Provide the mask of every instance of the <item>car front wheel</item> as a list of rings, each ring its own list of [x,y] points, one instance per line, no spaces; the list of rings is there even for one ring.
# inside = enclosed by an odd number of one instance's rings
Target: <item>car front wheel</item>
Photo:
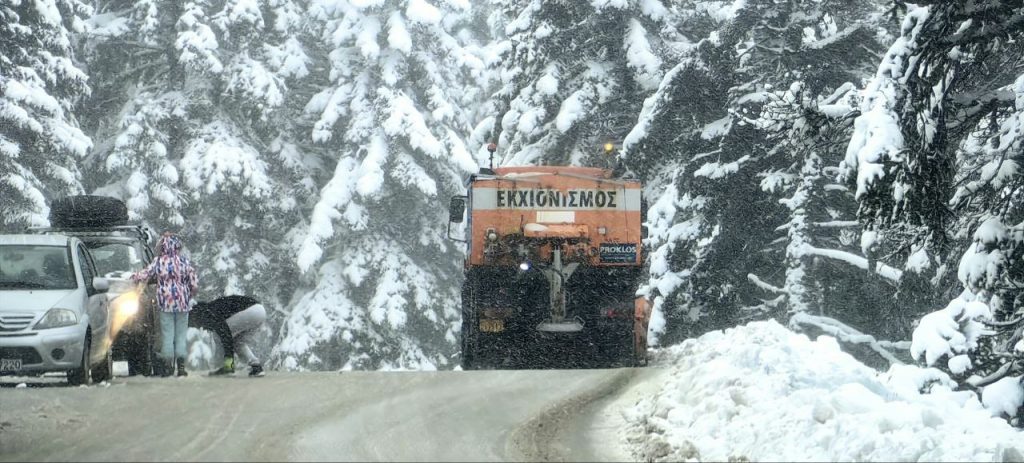
[[[72,386],[87,385],[91,385],[93,381],[92,374],[92,370],[89,364],[89,359],[91,355],[91,339],[87,334],[82,351],[82,358],[78,367],[67,372],[67,378],[68,384]]]
[[[92,369],[92,380],[97,383],[105,381],[110,381],[113,377],[113,367],[112,353],[109,349],[103,361]]]

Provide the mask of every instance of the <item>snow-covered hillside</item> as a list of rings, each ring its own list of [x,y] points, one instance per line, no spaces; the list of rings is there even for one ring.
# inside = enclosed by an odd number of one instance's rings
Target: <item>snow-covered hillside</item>
[[[941,371],[902,365],[880,374],[841,351],[834,338],[823,336],[814,341],[771,320],[714,332],[659,351],[653,368],[665,369],[639,392],[650,391],[638,399],[625,398],[617,405],[626,424],[624,443],[639,461],[1020,461],[1024,456],[1023,435],[983,406],[976,393],[952,390],[953,384]]]
[[[125,200],[131,219],[180,235],[200,274],[200,300],[239,292],[257,297],[269,310],[271,369],[451,369],[459,362],[463,244],[447,240],[447,200],[465,192],[464,178],[493,161],[486,147],[495,142],[497,165],[566,164],[607,168],[643,181],[650,272],[638,291],[652,302],[651,340],[660,347],[755,320],[773,319],[799,325],[825,316],[889,346],[904,346],[919,325],[932,330],[914,335],[926,361],[965,386],[998,382],[1019,397],[1024,333],[1024,73],[1024,3],[993,0],[962,2],[771,0],[37,0],[0,2],[0,232],[47,224],[48,206],[56,197],[89,192]],[[207,362],[214,351],[196,344],[193,363]]]

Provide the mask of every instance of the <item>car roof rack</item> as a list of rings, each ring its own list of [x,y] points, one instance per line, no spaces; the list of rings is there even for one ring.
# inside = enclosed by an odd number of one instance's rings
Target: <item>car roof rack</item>
[[[112,232],[118,232],[136,234],[148,241],[152,240],[153,234],[148,227],[141,225],[117,225],[119,226],[97,227],[28,227],[28,230],[37,233],[66,233],[87,236],[108,235]]]

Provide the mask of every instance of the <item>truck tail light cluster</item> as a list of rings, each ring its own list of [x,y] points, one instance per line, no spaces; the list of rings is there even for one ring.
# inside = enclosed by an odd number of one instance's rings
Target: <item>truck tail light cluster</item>
[[[601,315],[606,318],[629,318],[631,314],[626,308],[614,309],[616,308],[606,308],[601,311]]]

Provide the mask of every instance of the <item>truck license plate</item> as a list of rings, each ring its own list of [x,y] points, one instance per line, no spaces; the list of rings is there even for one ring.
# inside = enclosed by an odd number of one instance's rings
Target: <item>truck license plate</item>
[[[484,332],[499,332],[504,331],[505,327],[504,324],[504,320],[498,319],[481,319],[480,322],[480,330]]]
[[[22,359],[0,359],[0,372],[16,371],[20,371],[22,368]]]

